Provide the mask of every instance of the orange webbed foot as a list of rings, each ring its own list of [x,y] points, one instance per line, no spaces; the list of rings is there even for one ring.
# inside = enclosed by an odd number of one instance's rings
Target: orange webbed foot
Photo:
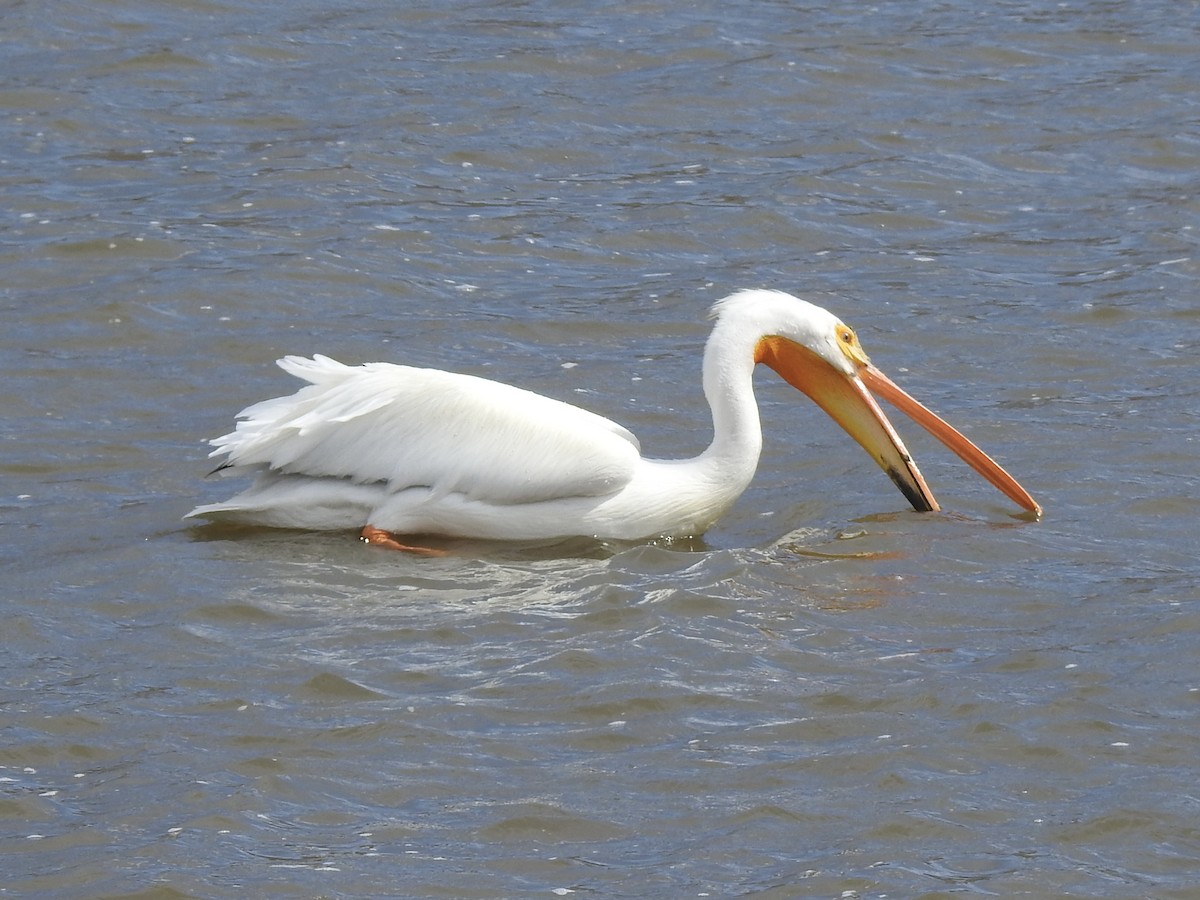
[[[433,548],[408,545],[400,542],[392,533],[368,524],[361,530],[360,539],[367,544],[393,550],[401,551],[423,556],[429,556],[433,557],[446,555],[446,551]]]

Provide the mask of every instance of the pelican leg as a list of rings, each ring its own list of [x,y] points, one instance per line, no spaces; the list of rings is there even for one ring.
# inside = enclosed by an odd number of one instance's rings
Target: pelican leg
[[[368,544],[388,549],[412,553],[424,556],[446,556],[446,551],[439,549],[407,545],[400,542],[392,533],[368,524],[361,530],[360,539]]]

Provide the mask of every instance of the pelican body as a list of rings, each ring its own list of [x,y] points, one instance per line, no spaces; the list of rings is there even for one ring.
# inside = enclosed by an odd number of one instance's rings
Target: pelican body
[[[713,306],[714,327],[703,354],[703,390],[712,412],[713,441],[698,457],[682,460],[644,458],[634,435],[608,418],[516,387],[468,375],[383,363],[347,366],[323,356],[282,358],[280,368],[309,383],[292,395],[263,401],[241,411],[235,431],[212,440],[213,456],[226,455],[223,471],[258,473],[252,485],[226,502],[196,507],[188,516],[220,521],[311,530],[359,529],[367,542],[404,550],[422,549],[402,542],[406,535],[433,535],[524,541],[576,536],[628,540],[701,535],[731,507],[753,479],[763,441],[752,377],[756,364],[765,364],[823,408],[875,459],[917,511],[940,508],[912,459],[870,391],[874,391],[920,423],[1025,510],[1040,514],[1040,508],[1018,483],[970,441],[898,387],[871,364],[853,331],[827,310],[779,291],[746,289]]]

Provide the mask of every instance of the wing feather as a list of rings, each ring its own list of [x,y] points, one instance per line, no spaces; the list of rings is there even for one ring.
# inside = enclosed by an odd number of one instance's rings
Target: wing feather
[[[600,496],[619,489],[629,481],[639,457],[638,443],[630,432],[608,419],[532,392],[468,375],[382,363],[350,367],[318,354],[311,359],[291,356],[279,361],[280,368],[310,383],[292,395],[263,401],[241,411],[235,431],[213,440],[213,455],[228,454],[227,465],[264,467],[284,473],[341,477],[357,482],[387,482],[392,491],[419,486],[498,503],[519,503],[573,496]]]

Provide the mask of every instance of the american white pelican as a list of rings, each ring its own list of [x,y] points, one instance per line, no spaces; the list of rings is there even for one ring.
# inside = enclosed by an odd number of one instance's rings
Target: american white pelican
[[[753,479],[763,440],[751,377],[756,364],[764,363],[813,400],[866,449],[918,511],[938,510],[938,505],[901,440],[867,389],[874,391],[921,424],[1017,504],[1038,515],[1040,507],[1018,483],[968,439],[898,387],[870,363],[853,331],[825,309],[778,291],[746,289],[713,306],[714,327],[703,355],[703,388],[712,412],[714,436],[709,448],[692,460],[643,459],[635,436],[615,422],[565,403],[479,377],[383,363],[347,366],[326,357],[284,357],[278,365],[309,384],[290,396],[262,401],[240,412],[235,431],[212,440],[213,456],[227,454],[224,469],[258,471],[252,486],[226,502],[196,507],[188,517],[310,530],[360,528],[365,542],[422,553],[423,548],[402,542],[412,534],[519,540],[579,536],[619,539],[701,535],[728,509]]]

